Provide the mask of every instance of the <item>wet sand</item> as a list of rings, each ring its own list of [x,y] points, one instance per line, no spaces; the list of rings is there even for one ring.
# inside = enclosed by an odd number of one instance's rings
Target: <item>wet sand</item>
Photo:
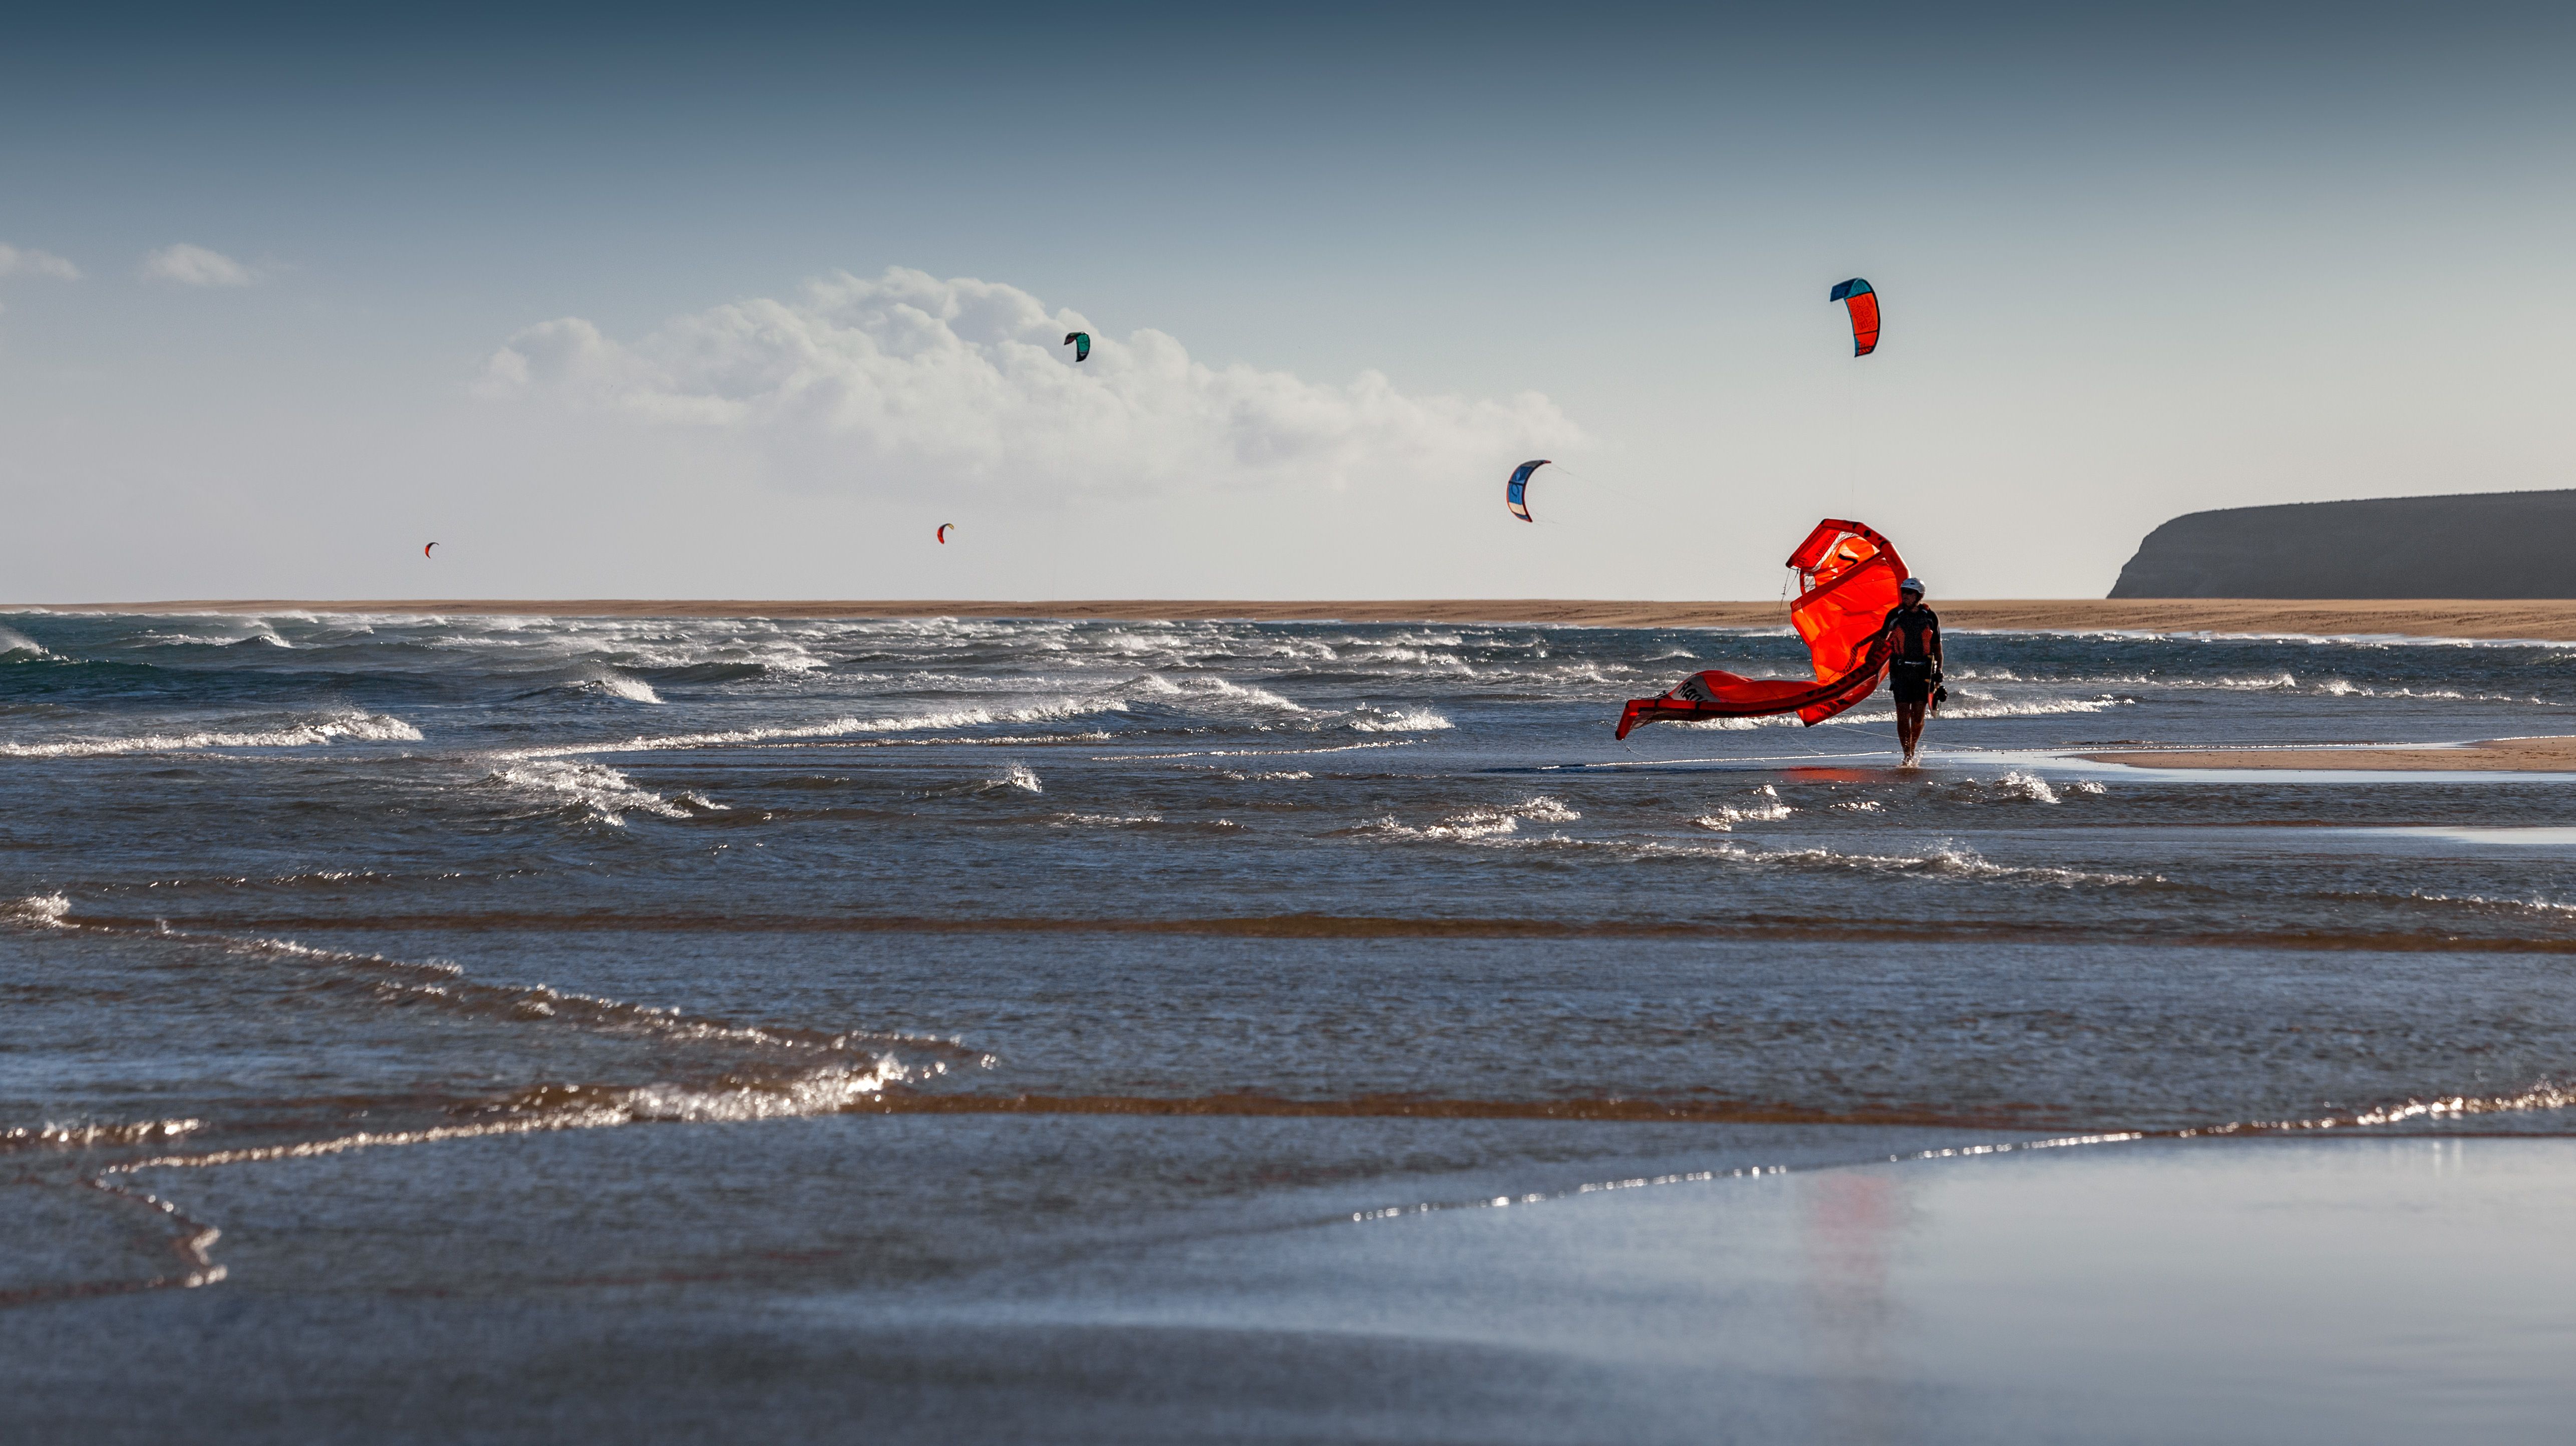
[[[149,614],[343,612],[406,615],[515,615],[569,617],[801,618],[1000,617],[1016,618],[1493,623],[1530,623],[1628,627],[1756,627],[1785,625],[1785,609],[1778,600],[1692,602],[1571,599],[1210,600],[1173,599],[1002,600],[410,599],[404,600],[197,599],[142,602],[10,605]],[[2185,599],[1943,600],[1933,602],[1953,628],[2324,635],[2396,635],[2576,641],[2576,600],[2283,600]]]
[[[2497,739],[2458,744],[2379,745],[2321,748],[2203,749],[2106,752],[2077,755],[2088,760],[2146,768],[2329,771],[2512,771],[2553,772],[2576,771],[2576,735]]]
[[[1942,1150],[1871,1137],[1841,1150],[1813,1134],[1708,1138],[1682,1171],[1518,1170],[1281,1185],[1184,1216],[1127,1207],[1119,1224],[1065,1230],[1071,1211],[1026,1202],[1011,1217],[1019,1247],[969,1260],[905,1261],[884,1237],[794,1252],[666,1236],[669,1197],[601,1190],[563,1219],[565,1184],[632,1178],[620,1159],[692,1147],[688,1130],[590,1132],[459,1145],[425,1178],[390,1151],[244,1167],[187,1186],[249,1223],[348,1200],[374,1210],[367,1231],[243,1229],[239,1258],[261,1285],[0,1311],[14,1420],[28,1441],[508,1443],[881,1439],[959,1442],[1458,1441],[2081,1443],[2556,1439],[2576,1400],[2565,1363],[2576,1258],[2557,1244],[2576,1157],[2565,1138],[2418,1136],[2061,1142],[2023,1134]],[[792,1123],[763,1133],[841,1138],[796,1159],[845,1171],[827,1182],[777,1176],[810,1211],[858,1194],[886,1221],[939,1221],[962,1153],[1041,1181],[1066,1158],[1047,1130],[1000,1128],[964,1140],[927,1121],[906,1142],[847,1120]],[[884,1260],[876,1279],[798,1279],[836,1256]],[[1136,1122],[1099,1122],[1074,1149],[1118,1149]],[[137,1353],[188,1389],[132,1391]],[[741,1164],[681,1178],[731,1182]]]

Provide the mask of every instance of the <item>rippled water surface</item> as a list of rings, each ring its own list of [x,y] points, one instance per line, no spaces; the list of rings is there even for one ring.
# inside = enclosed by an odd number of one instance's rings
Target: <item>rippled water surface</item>
[[[29,1306],[226,1277],[159,1303],[350,1289],[503,1295],[536,1312],[584,1290],[673,1291],[691,1311],[985,1274],[1119,1240],[1343,1218],[1393,1203],[1567,1190],[1632,1169],[1686,1175],[2077,1134],[2332,1128],[2557,1131],[2576,1076],[2576,776],[2168,776],[2073,756],[2119,745],[2449,740],[2576,731],[2576,647],[2408,641],[1961,634],[1928,768],[1898,772],[1883,699],[1825,727],[1655,727],[1613,743],[1618,705],[1704,667],[1795,672],[1786,632],[1306,624],[127,617],[25,613],[0,619],[0,1113],[17,1222],[0,1294]]]

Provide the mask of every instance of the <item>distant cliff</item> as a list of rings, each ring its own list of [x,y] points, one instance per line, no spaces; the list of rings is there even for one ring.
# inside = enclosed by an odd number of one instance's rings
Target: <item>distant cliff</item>
[[[2109,593],[2110,598],[2576,598],[2576,489],[2294,504],[2204,511],[2175,518],[2150,532]]]

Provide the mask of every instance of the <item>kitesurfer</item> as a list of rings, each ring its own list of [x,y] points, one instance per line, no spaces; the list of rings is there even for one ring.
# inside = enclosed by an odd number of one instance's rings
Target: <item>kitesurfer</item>
[[[1925,583],[1909,577],[1899,585],[1900,605],[1887,615],[1884,630],[1888,640],[1889,676],[1904,764],[1911,767],[1915,762],[1928,711],[1933,704],[1942,679],[1943,655],[1937,615],[1924,604]]]
[[[1628,700],[1614,736],[1624,739],[1637,727],[1656,721],[1753,718],[1793,713],[1808,727],[1822,723],[1877,694],[1889,668],[1889,616],[1904,599],[1899,590],[1908,573],[1894,546],[1884,536],[1855,521],[1822,519],[1786,561],[1799,589],[1788,620],[1808,649],[1814,680],[1750,677],[1718,669],[1700,671],[1661,697]],[[1542,463],[1532,460],[1515,473],[1516,479]]]

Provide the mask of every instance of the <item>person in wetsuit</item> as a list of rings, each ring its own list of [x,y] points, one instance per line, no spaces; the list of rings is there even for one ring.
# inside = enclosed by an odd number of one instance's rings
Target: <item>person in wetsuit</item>
[[[1943,658],[1938,616],[1923,604],[1925,584],[1910,577],[1900,585],[1900,606],[1889,613],[1884,628],[1889,640],[1889,678],[1905,766],[1914,765],[1927,714],[1942,683]]]

